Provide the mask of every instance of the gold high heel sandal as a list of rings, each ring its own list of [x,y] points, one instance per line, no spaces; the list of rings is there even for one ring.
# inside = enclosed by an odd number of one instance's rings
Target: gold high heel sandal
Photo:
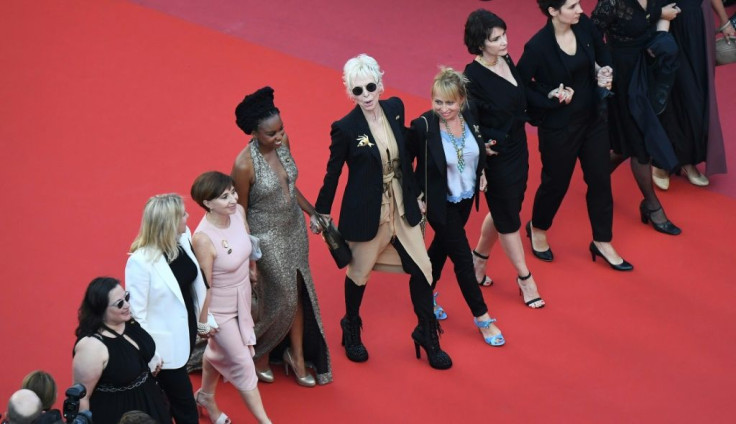
[[[195,395],[195,399],[200,417],[203,415],[202,410],[205,409],[207,410],[207,414],[209,419],[212,424],[231,424],[231,420],[229,418],[222,410],[215,421],[210,413],[209,404],[214,401],[214,394],[202,392],[201,388],[196,391]]]
[[[298,384],[305,387],[313,387],[317,384],[314,378],[307,370],[306,376],[300,377],[297,373],[296,368],[294,364],[293,358],[291,356],[290,351],[288,348],[284,351],[283,358],[286,376],[289,374],[289,367],[291,367],[294,373],[297,383]]]

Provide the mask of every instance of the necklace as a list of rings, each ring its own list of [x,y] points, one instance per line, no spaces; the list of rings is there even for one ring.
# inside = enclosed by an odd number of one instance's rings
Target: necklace
[[[478,55],[477,58],[478,62],[482,64],[484,66],[488,68],[495,66],[498,62],[498,55],[493,63],[486,62],[482,55]]]
[[[227,239],[223,238],[221,241],[221,244],[223,248],[227,253],[227,254],[231,254],[232,253],[232,249]],[[214,227],[218,234],[222,237],[222,228],[218,227],[209,217],[209,213],[206,216],[209,223]],[[229,222],[226,228],[230,227]]]
[[[448,135],[452,144],[456,151],[458,162],[457,166],[459,171],[463,172],[465,165],[464,160],[464,156],[463,152],[465,145],[465,124],[462,115],[458,114],[462,131],[460,140],[457,140],[451,131],[448,122],[443,118],[441,119],[446,129]]]

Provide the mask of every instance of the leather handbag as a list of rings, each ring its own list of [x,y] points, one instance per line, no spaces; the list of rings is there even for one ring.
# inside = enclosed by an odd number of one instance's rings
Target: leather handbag
[[[317,218],[323,230],[321,234],[338,268],[343,268],[347,266],[352,259],[352,253],[347,243],[332,222],[328,222],[323,216],[317,214]]]

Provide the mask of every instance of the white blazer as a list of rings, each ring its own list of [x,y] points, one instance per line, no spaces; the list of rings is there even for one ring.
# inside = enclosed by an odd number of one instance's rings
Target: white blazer
[[[163,254],[159,254],[157,259],[152,261],[152,248],[141,248],[131,254],[125,267],[125,287],[131,293],[130,302],[132,316],[154,339],[156,346],[156,355],[163,360],[162,369],[178,369],[186,364],[190,355],[190,346],[187,311],[180,287]],[[193,298],[197,320],[206,296],[206,289],[200,268],[191,248],[191,233],[188,227],[185,233],[180,236],[180,245],[197,266],[197,276],[193,284]]]

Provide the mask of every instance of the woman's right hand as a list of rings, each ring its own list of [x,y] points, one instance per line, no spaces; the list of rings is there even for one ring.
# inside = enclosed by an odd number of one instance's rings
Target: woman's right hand
[[[674,3],[670,3],[661,8],[661,19],[670,21],[676,18],[681,11],[681,9]]]
[[[492,139],[485,143],[485,148],[486,154],[487,156],[491,156],[498,155],[498,151],[491,148],[497,144],[497,140]]]
[[[547,96],[549,99],[556,98],[558,99],[559,103],[563,103],[568,104],[571,102],[574,92],[574,91],[571,87],[567,87],[562,83],[560,83],[560,86],[550,91]]]

